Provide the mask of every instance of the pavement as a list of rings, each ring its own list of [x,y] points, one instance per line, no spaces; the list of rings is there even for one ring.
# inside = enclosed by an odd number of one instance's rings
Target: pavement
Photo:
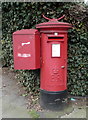
[[[2,116],[2,82],[0,82],[0,120],[1,120]],[[0,69],[0,81],[2,81],[2,69]]]
[[[27,108],[27,100],[25,99],[26,98],[20,95],[20,91],[18,90],[20,90],[18,86],[18,83],[14,77],[14,73],[9,73],[7,72],[6,74],[6,70],[4,71],[3,69],[2,74],[2,88],[3,86],[2,93],[2,118],[31,118],[30,113],[29,115],[29,110]]]
[[[68,108],[65,109],[61,111],[56,111],[58,112],[44,110],[42,111],[31,110],[31,113],[29,108],[28,110],[28,99],[26,99],[26,97],[21,95],[20,92],[20,87],[19,87],[17,79],[15,79],[15,77],[13,76],[15,76],[13,72],[8,72],[8,69],[3,67],[2,72],[0,72],[0,77],[2,80],[2,87],[0,87],[0,90],[2,89],[2,94],[1,91],[0,92],[0,101],[2,100],[2,118],[86,118],[86,110],[87,112],[86,104],[86,100],[85,98],[79,99],[81,98],[77,99],[72,99],[75,101],[71,101],[69,104]],[[2,95],[2,99],[1,98]],[[1,109],[1,105],[0,107]]]

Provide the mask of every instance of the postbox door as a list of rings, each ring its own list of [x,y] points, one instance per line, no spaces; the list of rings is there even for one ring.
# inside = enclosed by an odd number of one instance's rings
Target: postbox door
[[[51,51],[51,55],[52,59],[55,59],[55,61],[59,60],[58,61],[57,65],[56,70],[59,72],[53,76],[57,76],[53,79],[57,79],[55,80],[57,81],[59,85],[64,85],[66,81],[66,76],[67,64],[67,60],[65,52],[66,52],[64,42],[59,41],[55,42],[52,42],[51,45],[52,49]],[[53,67],[55,67],[54,65]]]
[[[62,37],[54,36],[50,38],[48,37],[44,34],[45,35],[41,35],[43,36],[41,46],[42,44],[42,60],[41,75],[41,79],[43,82],[41,84],[41,89],[44,89],[48,91],[58,91],[65,90],[67,86],[66,85],[67,79],[66,75],[67,77],[67,40],[64,39],[66,39],[66,35],[65,35]],[[51,34],[50,36],[52,36]]]

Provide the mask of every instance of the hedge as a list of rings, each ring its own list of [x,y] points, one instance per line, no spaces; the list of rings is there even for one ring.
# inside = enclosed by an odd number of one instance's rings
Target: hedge
[[[84,96],[88,95],[88,48],[88,27],[87,29],[88,21],[88,10],[87,6],[86,6],[81,3],[74,3],[54,2],[27,2],[29,3],[23,2],[25,3],[17,2],[3,2],[2,5],[2,41],[1,39],[2,45],[2,65],[10,68],[13,69],[13,58],[12,39],[12,33],[15,31],[22,29],[26,29],[35,28],[35,25],[39,23],[47,21],[41,16],[43,14],[42,13],[46,16],[50,18],[54,18],[53,17],[57,18],[65,14],[65,18],[62,21],[71,23],[73,25],[73,29],[69,30],[68,47],[68,91],[71,95],[80,96]],[[39,92],[39,83],[40,77],[39,79],[40,70],[16,70],[18,71],[13,70],[17,73],[17,76],[22,84],[24,85],[27,92],[31,92],[34,94],[38,94]]]

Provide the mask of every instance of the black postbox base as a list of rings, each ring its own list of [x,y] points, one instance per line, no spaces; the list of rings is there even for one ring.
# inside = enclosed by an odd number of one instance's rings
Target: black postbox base
[[[63,110],[67,105],[67,90],[55,92],[46,91],[44,90],[40,90],[40,104],[42,108],[50,110],[57,110],[55,111],[59,110]]]

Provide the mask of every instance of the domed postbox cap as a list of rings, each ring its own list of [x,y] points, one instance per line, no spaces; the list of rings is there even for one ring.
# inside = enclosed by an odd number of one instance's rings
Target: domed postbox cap
[[[64,22],[59,22],[57,21],[61,19],[66,16],[62,15],[64,16],[61,17],[57,19],[53,18],[53,19],[48,18],[43,15],[44,18],[49,20],[49,22],[47,22],[41,23],[36,25],[36,28],[68,28],[66,29],[72,28],[72,25],[68,23]]]

